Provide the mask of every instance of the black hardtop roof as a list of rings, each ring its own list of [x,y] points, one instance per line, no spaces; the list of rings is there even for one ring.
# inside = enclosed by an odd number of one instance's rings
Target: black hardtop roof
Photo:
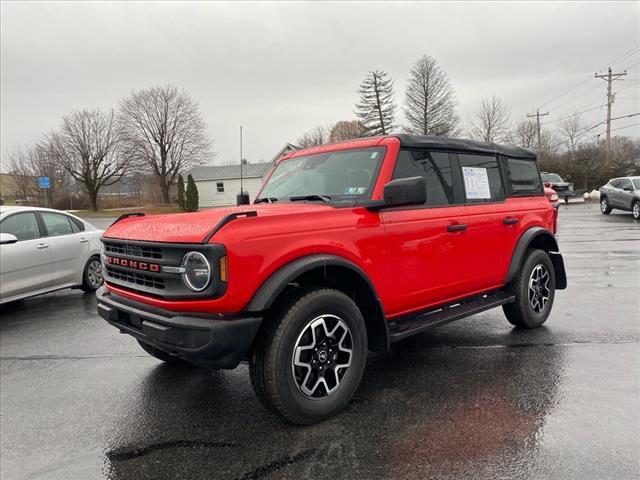
[[[499,154],[512,157],[536,159],[536,153],[527,149],[511,145],[502,145],[494,143],[476,141],[465,139],[458,139],[434,136],[427,136],[408,134],[392,135],[399,139],[402,147],[411,148],[427,148],[484,153],[490,153]]]

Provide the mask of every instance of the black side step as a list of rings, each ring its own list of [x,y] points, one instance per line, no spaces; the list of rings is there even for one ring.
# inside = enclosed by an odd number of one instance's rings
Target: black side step
[[[496,307],[504,304],[514,302],[515,296],[501,290],[483,294],[433,308],[424,312],[402,318],[398,320],[393,324],[389,326],[390,331],[389,336],[391,342],[396,342],[416,334],[424,332],[430,328],[473,315]]]

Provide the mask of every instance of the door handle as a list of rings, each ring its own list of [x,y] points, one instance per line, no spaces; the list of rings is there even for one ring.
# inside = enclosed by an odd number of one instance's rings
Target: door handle
[[[515,224],[519,222],[519,219],[515,217],[507,217],[503,219],[503,224],[506,225],[511,225]]]
[[[37,243],[37,248],[40,249],[44,249],[48,248],[48,244],[44,243],[39,243],[38,245]]]
[[[449,232],[453,232],[462,231],[467,229],[467,224],[452,224],[447,226],[447,231]]]
[[[80,241],[80,243],[87,243],[88,241],[88,239],[86,238],[81,238]]]

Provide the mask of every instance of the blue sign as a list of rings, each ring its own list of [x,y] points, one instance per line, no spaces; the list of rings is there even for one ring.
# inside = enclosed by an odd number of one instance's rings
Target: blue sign
[[[42,176],[38,177],[38,184],[41,189],[49,189],[50,187],[50,178],[45,176]]]

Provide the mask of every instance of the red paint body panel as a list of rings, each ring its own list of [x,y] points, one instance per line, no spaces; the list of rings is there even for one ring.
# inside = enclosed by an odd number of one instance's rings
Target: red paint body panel
[[[554,210],[545,196],[507,198],[496,203],[439,207],[412,207],[375,211],[359,207],[336,208],[323,203],[304,203],[263,204],[207,210],[196,213],[124,219],[109,228],[103,236],[110,238],[165,242],[200,243],[227,213],[256,210],[258,216],[237,219],[224,226],[210,241],[226,245],[228,261],[227,292],[219,298],[200,300],[164,300],[128,291],[111,285],[106,286],[121,296],[167,310],[183,312],[234,313],[242,311],[259,287],[277,270],[295,259],[313,254],[332,254],[352,262],[365,273],[376,291],[388,319],[437,304],[503,286],[513,250],[520,235],[531,226],[540,226],[549,230],[554,229]],[[386,137],[361,140],[313,148],[287,155],[281,161],[301,155],[345,149],[386,146],[386,153],[371,196],[374,201],[383,198],[383,186],[390,181],[400,146],[399,139]],[[456,223],[467,224],[467,230],[449,233],[446,226]],[[518,223],[507,225],[503,223],[505,217],[517,217]]]

